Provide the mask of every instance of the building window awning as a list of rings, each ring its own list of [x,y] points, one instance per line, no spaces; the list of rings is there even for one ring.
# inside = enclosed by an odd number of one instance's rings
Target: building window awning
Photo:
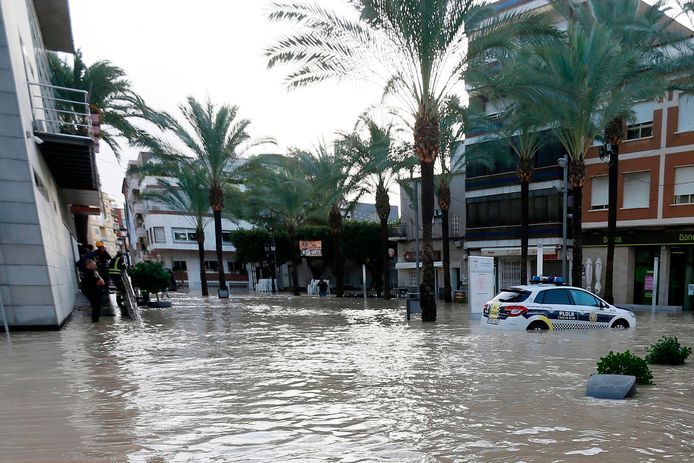
[[[481,248],[481,256],[493,256],[497,257],[506,256],[521,256],[521,247],[498,247],[494,248]],[[549,246],[543,246],[543,255],[545,256],[557,254],[558,247],[553,245]],[[537,255],[537,246],[528,246],[528,255]]]
[[[394,265],[397,270],[404,269],[413,269],[417,268],[416,262],[398,262]],[[443,262],[441,261],[435,261],[434,263],[434,267],[437,268],[443,268]],[[419,262],[419,266],[421,269],[422,265],[422,262]]]

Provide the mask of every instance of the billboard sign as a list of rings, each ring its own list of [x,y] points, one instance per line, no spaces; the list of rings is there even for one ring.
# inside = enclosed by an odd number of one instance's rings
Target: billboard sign
[[[302,257],[322,257],[322,241],[318,240],[318,241],[299,241],[300,252]]]

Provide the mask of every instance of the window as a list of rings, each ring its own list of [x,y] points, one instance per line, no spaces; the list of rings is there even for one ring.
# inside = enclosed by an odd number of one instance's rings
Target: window
[[[674,204],[694,204],[694,166],[686,166],[684,167],[679,167],[675,169],[674,201]]]
[[[460,223],[460,219],[459,214],[455,213],[451,215],[450,225],[451,223],[451,234],[453,237],[457,237],[461,236]]]
[[[509,289],[507,290],[502,290],[496,297],[492,299],[492,302],[501,302],[505,303],[512,302],[522,302],[528,299],[531,293],[530,291],[522,290]]]
[[[163,227],[153,227],[154,239],[155,243],[165,243],[166,241],[165,232],[165,228]]]
[[[418,286],[417,277],[417,273],[416,269],[410,269],[409,272],[409,286],[412,287],[416,287]]]
[[[230,274],[240,275],[241,274],[245,274],[245,269],[243,263],[239,262],[227,262],[228,266],[228,270]]]
[[[573,289],[569,290],[575,305],[596,307],[600,307],[600,303],[597,298],[590,294],[586,292],[578,290]]]
[[[678,132],[683,132],[694,131],[694,95],[690,95],[680,94],[679,101]]]
[[[205,270],[215,272],[219,271],[218,270],[218,262],[216,261],[210,261],[206,260],[205,263]]]
[[[222,231],[222,239],[223,243],[227,243],[231,244],[231,232],[229,231]]]
[[[608,176],[600,176],[598,177],[592,177],[591,206],[591,210],[602,210],[608,208]]]
[[[194,229],[184,229],[176,228],[172,229],[173,233],[173,238],[174,242],[196,242],[196,235]]]
[[[560,305],[571,305],[572,303],[566,290],[562,289],[552,289],[543,291],[536,297],[535,302],[540,304],[551,305],[555,304]]]
[[[187,261],[173,260],[172,263],[172,271],[187,271]]]
[[[635,172],[633,173],[625,173],[623,177],[624,181],[623,200],[622,207],[626,209],[635,208],[647,208],[650,204],[650,172]]]
[[[627,134],[626,139],[631,140],[649,137],[653,137],[653,102],[644,102],[636,105],[632,108],[635,116],[633,123],[627,126]]]

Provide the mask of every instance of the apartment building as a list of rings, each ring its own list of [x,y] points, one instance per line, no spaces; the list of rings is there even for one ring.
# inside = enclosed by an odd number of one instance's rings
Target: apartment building
[[[94,245],[97,242],[103,242],[108,253],[113,256],[116,252],[120,250],[119,235],[119,225],[116,219],[115,214],[117,207],[113,199],[106,192],[101,192],[101,213],[98,215],[93,215],[89,216],[87,230],[87,243]]]
[[[415,288],[419,286],[417,279],[417,236],[420,241],[420,249],[422,234],[421,208],[417,207],[414,197],[415,187],[417,191],[417,197],[421,199],[421,179],[413,179],[407,183],[407,189],[400,187],[400,208],[401,212],[400,225],[392,230],[390,239],[394,244],[394,268],[397,273],[397,286],[401,288]],[[465,202],[466,193],[465,188],[465,172],[454,176],[451,182],[451,203],[449,209],[449,237],[451,286],[453,291],[460,289],[465,290],[467,286],[466,257],[463,247],[463,240],[465,233],[465,223],[466,219]],[[432,232],[434,255],[435,283],[437,294],[443,298],[444,279],[442,251],[443,247],[441,211],[438,207],[438,198],[435,197],[434,221],[432,225]],[[420,256],[419,268],[422,265]],[[419,222],[419,231],[416,227]]]
[[[650,305],[655,291],[658,305],[694,308],[694,262],[694,96],[675,92],[656,102],[642,103],[635,108],[636,120],[629,126],[626,139],[620,147],[616,249],[614,263],[614,294],[617,303]],[[584,187],[584,264],[587,286],[594,290],[601,288],[604,283],[604,263],[606,258],[607,194],[607,159],[600,158],[600,149],[594,148],[587,158],[587,175]],[[653,272],[655,256],[660,261],[656,276]]]
[[[133,263],[145,260],[156,260],[161,261],[174,272],[176,280],[194,290],[200,290],[200,266],[193,218],[181,212],[171,210],[166,205],[145,197],[144,193],[161,189],[157,177],[141,177],[128,173],[124,179],[122,191],[125,197],[124,213],[127,229],[129,255]],[[223,249],[224,259],[220,264],[217,259],[213,219],[211,213],[205,225],[205,269],[209,285],[213,287],[218,284],[218,267],[223,264],[227,286],[248,287],[251,283],[247,266],[236,259],[235,249],[230,240],[229,233],[239,228],[250,228],[250,224],[223,219],[222,224]],[[149,157],[147,153],[141,153],[136,160],[130,161],[129,166],[145,164]]]
[[[0,298],[7,314],[9,325],[14,328],[51,327],[57,328],[63,325],[72,312],[78,287],[74,262],[78,259],[77,243],[87,241],[87,216],[100,213],[99,184],[95,161],[92,121],[86,92],[52,86],[46,55],[46,50],[74,52],[68,0],[3,0],[0,4]]]

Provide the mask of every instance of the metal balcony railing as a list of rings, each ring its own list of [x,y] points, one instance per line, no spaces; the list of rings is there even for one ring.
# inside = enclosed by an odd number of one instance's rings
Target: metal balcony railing
[[[34,82],[28,82],[33,119],[34,131],[38,132],[89,138],[93,137],[93,124],[87,91]]]

